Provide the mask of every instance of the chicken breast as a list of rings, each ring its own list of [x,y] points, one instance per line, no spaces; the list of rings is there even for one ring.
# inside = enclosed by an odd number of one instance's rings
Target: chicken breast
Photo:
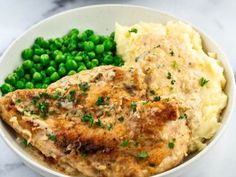
[[[137,68],[123,68],[108,66],[99,67],[70,76],[65,77],[51,85],[46,89],[18,90],[8,94],[0,99],[0,116],[6,122],[22,137],[32,144],[32,146],[39,150],[46,158],[50,159],[49,163],[57,164],[64,173],[71,175],[97,176],[138,177],[148,176],[165,171],[181,163],[187,152],[187,148],[190,140],[189,130],[186,124],[186,120],[181,118],[178,103],[166,100],[162,100],[159,96],[153,97],[148,96],[151,92],[145,80],[145,75],[141,69]]]

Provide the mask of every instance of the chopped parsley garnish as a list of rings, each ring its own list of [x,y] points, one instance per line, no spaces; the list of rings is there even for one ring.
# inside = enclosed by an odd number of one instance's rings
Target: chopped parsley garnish
[[[83,115],[82,119],[81,117],[82,122],[89,122],[89,127],[93,127],[92,126],[94,122],[94,118],[90,115],[87,114]]]
[[[150,90],[150,94],[155,95],[156,94],[154,90]]]
[[[169,54],[172,56],[174,56],[174,52],[171,48]]]
[[[71,102],[73,101],[73,97],[75,96],[76,92],[76,90],[73,90],[69,92],[68,101]]]
[[[123,140],[120,145],[120,146],[125,147],[127,147],[129,144],[129,140]]]
[[[110,122],[107,126],[107,128],[109,131],[113,128],[113,124],[111,123]]]
[[[61,108],[62,105],[61,102],[57,102],[56,105],[57,108]]]
[[[22,144],[26,147],[31,147],[32,146],[30,142],[25,139],[23,139]]]
[[[143,151],[137,154],[137,158],[140,160],[144,160],[148,158],[148,153],[145,151]]]
[[[154,99],[154,101],[160,101],[161,99],[161,97],[159,96],[155,96]]]
[[[82,91],[83,95],[84,95],[88,94],[86,93],[89,89],[90,86],[89,85],[87,82],[81,82],[79,85],[80,90]]]
[[[171,80],[171,85],[174,85],[176,81],[177,80]]]
[[[43,92],[39,94],[40,97],[49,98],[51,98],[51,95],[45,92]]]
[[[136,102],[132,102],[131,104],[131,108],[133,112],[136,112],[137,108],[137,103]]]
[[[118,118],[118,121],[122,123],[124,121],[124,117],[122,116]]]
[[[180,115],[179,119],[187,119],[187,117],[188,117],[186,113],[184,113]]]
[[[97,122],[94,123],[99,127],[104,128],[104,126],[101,120],[99,118]]]
[[[143,100],[142,105],[144,105],[148,104],[148,101],[144,101]]]
[[[57,99],[61,96],[61,92],[59,91],[57,91],[53,94],[52,99],[56,100]]]
[[[39,108],[40,116],[44,118],[45,118],[48,112],[49,108],[49,103],[48,103],[44,101],[40,103],[37,105],[38,110]]]
[[[172,77],[171,73],[169,72],[168,72],[166,77],[167,79],[171,79]]]
[[[132,28],[127,32],[132,33],[137,33],[139,31],[135,28]]]
[[[40,98],[39,96],[34,96],[33,95],[32,100],[31,102],[34,106]]]
[[[47,134],[49,140],[53,141],[57,141],[55,140],[57,139],[55,134]]]
[[[174,69],[178,69],[178,65],[176,61],[174,59],[172,66]]]
[[[111,113],[108,111],[107,112],[106,110],[105,115],[109,117],[111,116]]]
[[[20,99],[16,99],[15,103],[16,102],[17,103],[21,103],[22,100]]]
[[[105,102],[104,97],[98,97],[97,102],[96,100],[96,105],[99,105],[97,106],[101,105],[105,105]]]
[[[173,149],[175,147],[175,143],[176,139],[174,138],[173,140],[168,143],[168,145],[169,149]]]
[[[208,83],[210,81],[205,79],[206,78],[201,77],[199,81],[200,86],[202,87]]]

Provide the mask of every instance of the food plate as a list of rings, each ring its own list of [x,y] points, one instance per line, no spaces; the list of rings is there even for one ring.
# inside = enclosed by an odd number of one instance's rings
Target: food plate
[[[179,21],[180,19],[159,11],[152,9],[137,6],[125,5],[100,5],[98,6],[92,6],[70,10],[51,17],[35,25],[12,43],[2,56],[0,64],[0,72],[1,70],[0,82],[3,83],[6,76],[10,73],[22,62],[20,55],[22,50],[32,44],[37,36],[43,36],[46,38],[54,38],[58,36],[61,36],[66,33],[70,28],[77,27],[82,30],[89,28],[94,29],[99,34],[109,34],[114,30],[115,22],[125,25],[131,25],[141,21],[159,23],[165,24],[169,21]],[[228,102],[226,107],[222,114],[222,125],[215,136],[212,138],[207,147],[198,153],[192,155],[182,164],[166,172],[156,175],[156,177],[167,176],[178,176],[185,173],[187,174],[189,169],[197,168],[200,163],[200,160],[203,160],[202,156],[207,154],[207,153],[218,139],[229,122],[229,118],[231,113],[235,94],[234,91],[234,78],[232,70],[225,55],[217,45],[206,35],[202,31],[195,27],[193,28],[200,33],[205,51],[213,52],[217,54],[217,57],[221,62],[225,70],[225,75],[227,82],[225,89],[225,92],[228,96]],[[27,165],[39,173],[45,176],[58,176],[65,177],[65,175],[53,170],[37,161],[17,143],[15,133],[5,124],[1,121],[0,128],[1,134],[3,138],[7,143],[22,159],[25,163]]]

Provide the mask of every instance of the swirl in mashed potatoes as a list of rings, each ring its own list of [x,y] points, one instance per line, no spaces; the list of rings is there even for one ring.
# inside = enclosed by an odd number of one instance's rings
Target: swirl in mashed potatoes
[[[206,144],[206,140],[211,139],[221,125],[220,114],[227,103],[227,95],[223,92],[226,82],[224,75],[224,70],[219,60],[215,59],[214,53],[208,54],[204,52],[201,39],[200,34],[188,25],[181,22],[169,22],[165,25],[152,23],[141,23],[130,26],[122,26],[116,23],[115,38],[117,45],[117,53],[122,56],[125,62],[125,66],[139,65],[148,76],[147,80],[151,83],[149,87],[157,95],[164,99],[170,99],[175,100],[181,105],[182,113],[182,118],[186,118],[191,132],[191,142],[189,146],[189,151],[201,150]]]

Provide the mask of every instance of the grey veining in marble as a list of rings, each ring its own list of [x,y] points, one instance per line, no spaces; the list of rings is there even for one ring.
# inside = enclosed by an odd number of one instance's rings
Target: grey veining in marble
[[[32,25],[45,18],[65,10],[95,4],[106,4],[111,3],[132,4],[145,6],[168,12],[187,20],[193,24],[199,27],[213,38],[223,49],[229,58],[234,71],[236,71],[236,54],[235,50],[236,42],[236,0],[0,0],[0,55],[14,39]],[[236,120],[233,118],[236,117],[236,111],[228,128],[220,140],[211,151],[209,157],[203,165],[205,167],[191,173],[187,177],[236,177],[236,154],[235,150],[236,138]],[[14,177],[18,176],[23,177],[41,177],[23,164],[16,154],[12,152],[2,139],[0,137],[0,177]]]

